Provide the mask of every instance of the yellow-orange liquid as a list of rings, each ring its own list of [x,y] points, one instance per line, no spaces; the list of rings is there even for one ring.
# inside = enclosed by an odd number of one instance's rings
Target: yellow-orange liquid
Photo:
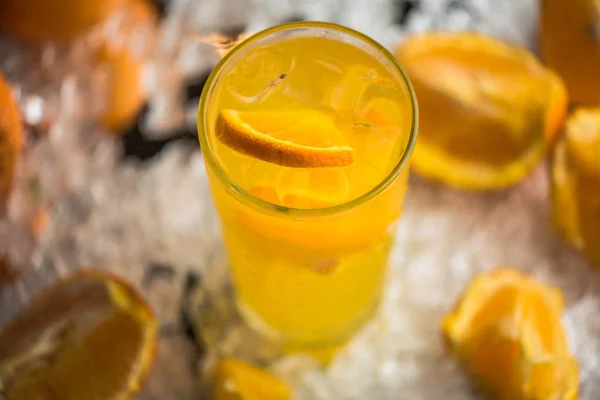
[[[391,63],[379,61],[375,50],[365,51],[331,37],[313,35],[290,37],[241,50],[230,60],[207,103],[208,143],[218,163],[232,182],[240,188],[277,205],[303,209],[343,204],[371,192],[372,198],[354,207],[346,207],[340,212],[324,211],[309,215],[271,206],[271,211],[246,201],[243,194],[227,189],[228,183],[214,173],[214,167],[208,167],[214,200],[222,221],[222,228],[241,309],[250,322],[266,333],[276,336],[292,349],[314,350],[342,344],[372,315],[381,297],[388,257],[407,184],[407,170],[397,173],[385,190],[373,191],[395,169],[408,146],[413,114],[409,89]],[[216,137],[215,122],[219,110],[230,109],[249,111],[294,111],[308,108],[320,110],[333,118],[355,151],[355,163],[349,166],[330,168],[290,168],[265,162],[241,154],[220,143]]]

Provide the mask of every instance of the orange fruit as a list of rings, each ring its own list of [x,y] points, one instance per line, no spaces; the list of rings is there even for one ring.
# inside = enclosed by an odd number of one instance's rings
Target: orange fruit
[[[515,183],[527,175],[545,155],[564,117],[567,104],[567,93],[560,78],[545,67],[527,50],[484,35],[470,32],[455,33],[432,32],[408,38],[397,46],[394,53],[411,78],[418,99],[420,112],[419,137],[412,159],[412,165],[419,174],[453,186],[470,189],[486,189],[502,187]]]
[[[292,397],[292,393],[289,387],[283,382],[274,376],[267,372],[243,361],[232,359],[226,359],[219,362],[217,366],[212,388],[213,398],[216,400],[290,400]]]
[[[134,122],[145,101],[145,95],[142,89],[142,73],[143,65],[142,61],[127,44],[121,48],[116,48],[105,42],[98,51],[97,58],[98,62],[108,68],[107,100],[107,108],[100,117],[99,122],[106,129],[119,133],[125,132]],[[127,0],[125,6],[127,11],[131,17],[132,28],[154,25],[158,19],[158,13],[153,4],[146,0]]]
[[[124,0],[51,0],[3,0],[0,4],[0,30],[20,40],[35,43],[40,43],[50,41],[63,41],[72,39],[79,35],[84,33],[103,21],[122,4]]]
[[[444,318],[442,326],[451,353],[458,358],[467,372],[490,398],[502,400],[576,400],[579,380],[578,366],[570,352],[566,335],[560,319],[564,308],[562,295],[559,290],[549,287],[511,267],[501,267],[489,273],[477,276],[468,287],[455,309]]]
[[[17,103],[13,96],[11,88],[0,72],[0,215],[12,188],[16,166],[23,144],[23,132],[21,122],[21,114]]]
[[[600,45],[600,3],[596,0],[573,0],[566,2],[562,0],[542,0],[540,8],[540,49],[542,57],[549,67],[555,70],[564,80],[572,100],[576,103],[590,106],[600,104],[600,53],[598,49]]]
[[[578,109],[569,117],[565,126],[565,133],[554,149],[551,168],[551,192],[553,215],[555,224],[569,243],[582,252],[594,263],[600,267],[600,193],[600,165],[598,161],[600,157],[600,108],[594,109]]]
[[[352,165],[354,149],[349,146],[348,142],[343,133],[338,130],[333,118],[323,112],[307,109],[292,111],[242,111],[226,109],[220,112],[217,121],[217,136],[220,141],[229,147],[243,154],[268,162],[284,166],[309,168],[341,166]]]
[[[133,287],[118,277],[99,271],[86,270],[75,273],[34,296],[22,312],[0,331],[0,386],[4,395],[10,400],[53,399],[58,400],[131,399],[133,394],[138,391],[149,372],[154,356],[157,333],[157,323],[148,305]]]

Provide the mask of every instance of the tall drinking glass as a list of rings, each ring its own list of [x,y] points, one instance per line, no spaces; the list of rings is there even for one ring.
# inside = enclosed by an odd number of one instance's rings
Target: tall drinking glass
[[[407,186],[408,164],[417,136],[417,105],[409,80],[392,55],[375,41],[353,30],[330,23],[303,22],[281,25],[258,33],[233,48],[220,62],[209,77],[199,104],[198,131],[212,193],[220,218],[240,310],[249,324],[265,334],[280,340],[288,349],[315,352],[343,344],[374,314],[382,296],[388,258]]]

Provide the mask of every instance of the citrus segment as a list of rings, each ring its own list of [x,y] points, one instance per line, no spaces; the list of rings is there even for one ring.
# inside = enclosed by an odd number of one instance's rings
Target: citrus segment
[[[213,396],[215,400],[288,400],[292,398],[292,393],[289,387],[285,383],[269,373],[252,365],[242,361],[233,359],[224,359],[217,365],[213,385]]]
[[[419,174],[454,186],[472,189],[486,189],[507,186],[525,177],[539,162],[546,153],[565,115],[568,95],[560,78],[545,67],[528,51],[493,38],[472,32],[454,33],[435,32],[408,38],[397,47],[395,54],[411,78],[419,101],[420,117],[420,138],[413,157],[413,165]]]
[[[475,278],[462,296],[456,308],[444,318],[442,325],[450,350],[461,362],[467,371],[485,393],[496,399],[527,400],[575,400],[578,388],[578,367],[570,352],[565,331],[561,323],[561,315],[564,306],[561,293],[556,289],[547,286],[512,268],[504,267]]]
[[[11,400],[46,399],[74,400],[79,399],[129,399],[138,390],[147,376],[154,357],[155,345],[157,334],[157,323],[149,307],[133,287],[124,281],[105,272],[87,270],[76,273],[35,296],[22,312],[0,332],[0,385]]]
[[[218,139],[229,147],[243,154],[268,162],[284,166],[309,168],[343,166],[352,165],[354,151],[343,134],[337,128],[333,118],[324,113],[313,110],[286,111],[276,112],[257,111],[257,112],[226,109],[221,111],[218,117],[216,129]]]
[[[398,126],[397,118],[400,116],[401,112],[399,105],[391,100],[384,98],[376,98],[364,106],[358,113],[358,121],[379,127],[384,128],[390,128]],[[391,132],[388,129],[387,132]]]
[[[555,223],[559,230],[569,243],[582,252],[596,265],[600,266],[600,209],[600,166],[598,162],[600,155],[600,108],[594,109],[578,109],[569,118],[565,126],[565,134],[555,147],[552,160],[551,183],[552,210]]]

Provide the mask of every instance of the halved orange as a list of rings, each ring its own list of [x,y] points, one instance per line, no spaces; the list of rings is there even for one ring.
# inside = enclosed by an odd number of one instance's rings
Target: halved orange
[[[565,133],[555,147],[553,154],[551,169],[551,186],[552,210],[554,222],[567,241],[577,249],[583,252],[595,265],[600,267],[600,199],[600,108],[578,109],[569,117],[565,126]]]
[[[49,41],[66,41],[86,32],[96,25],[102,22],[123,4],[125,0],[56,0],[52,1],[42,0],[5,0],[0,3],[0,30],[20,40],[36,43],[41,43]]]
[[[292,397],[292,391],[285,383],[266,371],[240,360],[232,359],[224,359],[217,365],[212,387],[213,398],[216,400],[290,400]]]
[[[96,58],[99,63],[106,67],[108,73],[107,86],[107,106],[99,119],[101,125],[115,133],[123,133],[134,121],[145,100],[142,84],[143,60],[135,54],[131,44],[127,43],[121,48],[115,48],[109,43],[104,43],[98,50]],[[154,25],[158,19],[158,13],[153,4],[148,0],[126,0],[124,8],[131,17],[129,20],[130,30],[145,28]]]
[[[596,0],[577,0],[573,1],[553,0],[541,0],[539,8],[539,49],[542,58],[548,66],[557,72],[564,80],[569,92],[572,102],[579,105],[592,106],[600,104],[600,53],[597,49],[600,45],[600,2]]]
[[[468,373],[485,393],[496,399],[527,400],[576,399],[578,388],[578,366],[570,351],[565,331],[561,321],[563,306],[562,294],[556,289],[545,285],[511,267],[502,267],[474,279],[462,296],[456,308],[443,319],[442,327],[450,350],[461,362]]]
[[[284,166],[309,168],[345,166],[353,164],[353,157],[354,149],[348,145],[348,141],[344,135],[337,127],[333,118],[326,113],[310,109],[291,111],[244,111],[225,109],[220,112],[217,119],[216,132],[218,139],[227,146],[243,154],[268,162]]]
[[[148,375],[154,357],[157,334],[157,322],[148,305],[134,288],[122,279],[102,271],[86,270],[77,272],[36,295],[17,317],[0,331],[0,386],[2,393],[12,400],[50,399],[63,400],[81,400],[129,399],[137,392]]]
[[[600,108],[578,108],[569,117],[565,125],[565,140],[569,154],[573,161],[578,167],[583,169],[587,172],[596,175],[600,178]]]
[[[0,215],[11,190],[17,163],[23,144],[23,133],[21,121],[21,113],[14,97],[10,86],[6,81],[0,72]]]
[[[395,51],[396,56],[411,78],[419,103],[419,139],[412,158],[412,165],[420,175],[457,187],[471,189],[489,189],[507,186],[524,178],[545,156],[564,117],[567,105],[567,92],[560,78],[553,72],[546,68],[527,50],[491,37],[471,32],[432,32],[408,38],[399,44]]]

